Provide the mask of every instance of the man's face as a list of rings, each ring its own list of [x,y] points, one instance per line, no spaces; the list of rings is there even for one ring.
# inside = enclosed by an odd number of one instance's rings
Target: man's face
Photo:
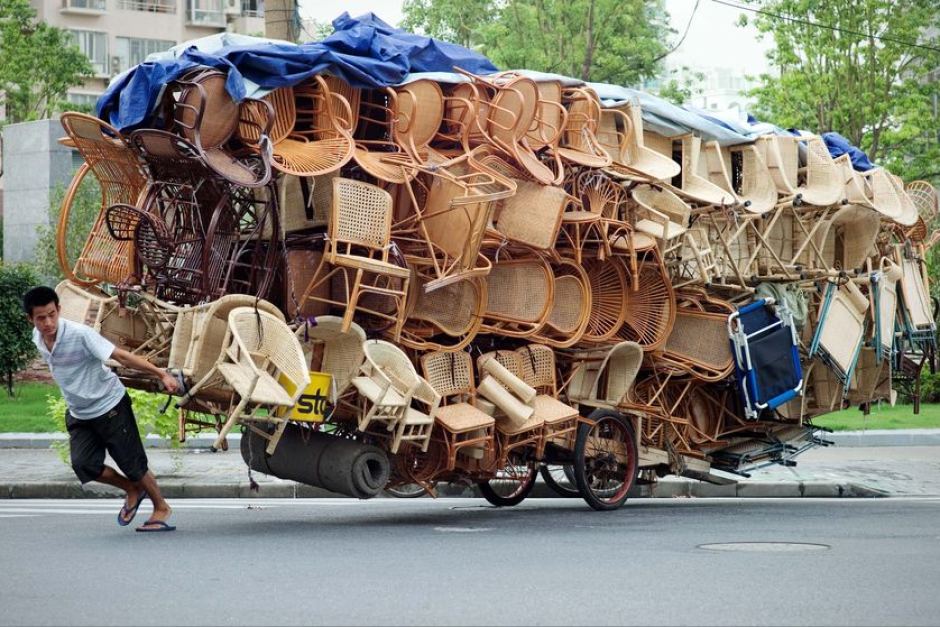
[[[50,303],[42,306],[33,307],[32,312],[28,317],[30,321],[43,337],[48,338],[54,337],[57,331],[59,316],[59,307],[54,303]]]

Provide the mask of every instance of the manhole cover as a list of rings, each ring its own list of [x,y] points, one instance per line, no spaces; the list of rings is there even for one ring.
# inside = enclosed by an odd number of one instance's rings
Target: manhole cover
[[[733,542],[729,543],[715,543],[699,545],[698,548],[713,551],[746,552],[799,552],[822,551],[830,549],[828,545],[812,543],[770,542]]]

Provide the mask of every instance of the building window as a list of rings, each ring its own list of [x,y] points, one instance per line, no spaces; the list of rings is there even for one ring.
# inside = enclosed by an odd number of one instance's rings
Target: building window
[[[67,102],[74,104],[94,109],[100,94],[73,92],[67,93]]]
[[[241,0],[242,15],[246,17],[264,17],[264,0]]]
[[[107,76],[109,72],[108,45],[107,33],[105,32],[72,29],[69,31],[73,37],[75,43],[79,48],[89,59],[94,69],[95,74],[101,76]]]
[[[223,10],[223,0],[188,0],[188,13],[187,18],[189,23],[194,25],[217,26],[225,26],[225,20]]]
[[[164,52],[175,45],[175,41],[167,40],[117,37],[115,53],[112,62],[116,67],[112,68],[115,73],[122,72],[144,61],[149,54]]]

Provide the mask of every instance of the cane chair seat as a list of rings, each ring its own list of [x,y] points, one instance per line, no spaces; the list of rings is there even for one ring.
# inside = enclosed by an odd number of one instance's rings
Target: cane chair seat
[[[495,424],[493,417],[488,415],[477,408],[465,402],[440,406],[435,418],[448,430],[455,433],[461,433],[490,427]]]
[[[762,215],[773,209],[777,201],[778,195],[771,173],[764,159],[755,145],[735,146],[722,149],[722,155],[730,165],[732,185],[732,189],[736,194],[745,210],[750,214]]]
[[[252,389],[252,380],[239,365],[222,363],[218,367],[219,371],[240,396],[250,396],[255,402],[283,406],[289,406],[293,404],[292,398],[270,374],[263,372],[259,373],[259,378]]]
[[[476,336],[482,323],[487,303],[487,292],[485,279],[465,279],[430,292],[425,291],[418,281],[414,281],[409,292],[407,317],[403,326],[401,342],[405,345],[420,350],[460,350],[469,344]],[[444,340],[441,335],[447,336],[453,340]]]
[[[702,153],[702,143],[699,137],[692,135],[686,135],[681,140],[682,151],[681,174],[681,186],[676,191],[696,202],[708,205],[724,206],[738,204],[734,194],[711,181],[708,177],[708,172]]]
[[[399,266],[395,264],[377,259],[365,258],[357,255],[337,254],[332,257],[331,262],[335,265],[339,265],[352,268],[360,268],[366,271],[380,273],[400,278],[407,278],[411,275],[409,268]]]
[[[548,395],[537,395],[533,401],[533,405],[535,410],[534,416],[542,419],[545,423],[552,424],[578,417],[578,410]]]
[[[639,231],[654,238],[662,240],[671,240],[680,236],[685,233],[688,229],[682,225],[667,221],[663,223],[644,218],[639,220],[635,224],[635,228]]]
[[[351,384],[357,389],[358,393],[367,398],[371,403],[392,406],[404,407],[406,399],[393,388],[384,388],[370,377],[358,376],[350,380]]]
[[[568,113],[566,122],[559,147],[555,149],[562,158],[577,165],[593,168],[603,168],[612,164],[612,158],[599,143],[595,134],[601,117],[601,109],[599,99],[593,89],[582,87],[565,90],[563,96]]]
[[[637,178],[655,181],[668,181],[681,173],[680,165],[667,156],[659,153],[645,145],[642,118],[640,104],[629,103],[620,109],[607,109],[602,112],[600,133],[604,140],[604,144],[612,158],[612,164],[605,169],[610,175],[619,178]]]

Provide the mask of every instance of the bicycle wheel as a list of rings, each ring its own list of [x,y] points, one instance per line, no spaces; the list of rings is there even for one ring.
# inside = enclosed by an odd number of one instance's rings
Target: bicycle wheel
[[[581,424],[576,441],[574,469],[575,479],[581,496],[595,510],[613,510],[621,507],[626,500],[630,489],[635,482],[638,472],[638,455],[636,439],[632,426],[617,411],[597,409],[588,417],[594,424]]]
[[[578,490],[574,475],[573,465],[569,464],[561,465],[550,465],[546,464],[541,466],[540,473],[546,484],[557,494],[562,497],[569,498],[579,497],[580,493]]]
[[[483,497],[492,504],[498,506],[513,506],[522,502],[531,492],[534,486],[538,468],[537,461],[527,461],[519,454],[510,454],[507,464],[496,472],[496,477],[477,484]]]

